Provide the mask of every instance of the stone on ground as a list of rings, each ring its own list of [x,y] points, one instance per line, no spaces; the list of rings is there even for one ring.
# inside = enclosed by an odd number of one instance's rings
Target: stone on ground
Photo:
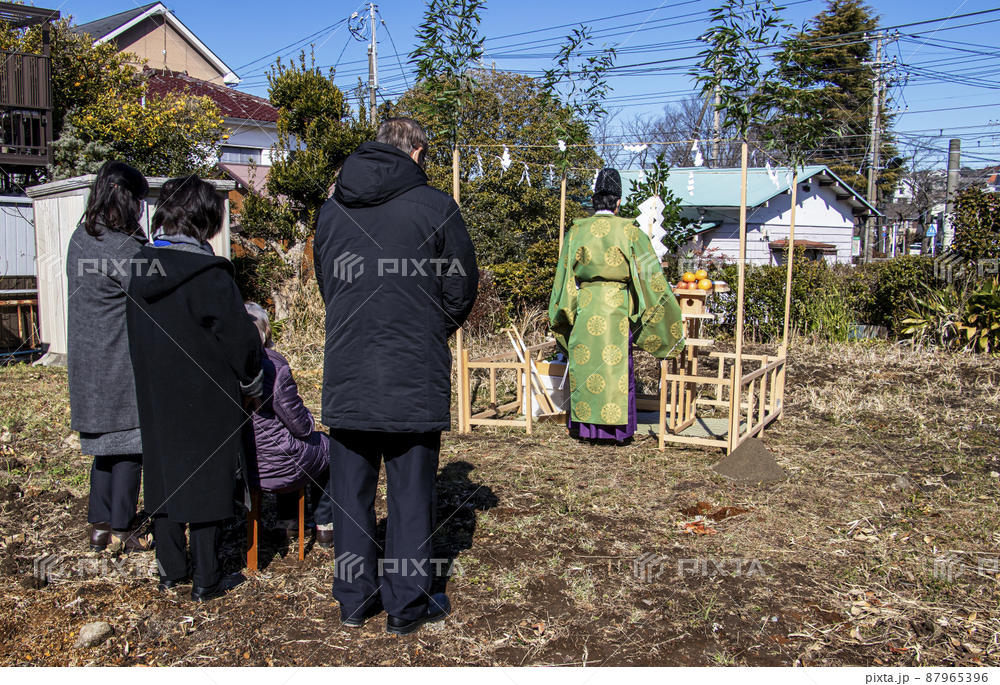
[[[113,630],[110,624],[102,621],[85,624],[80,630],[76,643],[76,647],[93,647],[100,644],[113,634]]]
[[[757,438],[750,438],[729,455],[715,465],[712,469],[721,475],[732,480],[750,482],[772,482],[787,479],[786,471],[780,467],[762,441]]]

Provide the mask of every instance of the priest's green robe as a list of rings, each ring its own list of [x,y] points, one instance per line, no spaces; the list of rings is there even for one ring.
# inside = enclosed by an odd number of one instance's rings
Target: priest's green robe
[[[568,369],[571,397],[571,419],[578,422],[606,425],[624,425],[628,420],[630,332],[634,345],[661,359],[677,354],[684,342],[680,308],[666,279],[649,237],[630,220],[606,213],[574,221],[564,240],[549,305],[550,326],[558,342],[568,353]]]

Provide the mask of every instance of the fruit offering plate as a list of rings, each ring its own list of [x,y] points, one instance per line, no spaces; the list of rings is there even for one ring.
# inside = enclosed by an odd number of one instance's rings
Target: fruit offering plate
[[[714,293],[726,293],[731,291],[728,283],[721,281],[713,281],[711,289],[704,289],[699,287],[693,283],[674,284],[672,289],[676,296],[682,294],[685,295],[704,296]]]

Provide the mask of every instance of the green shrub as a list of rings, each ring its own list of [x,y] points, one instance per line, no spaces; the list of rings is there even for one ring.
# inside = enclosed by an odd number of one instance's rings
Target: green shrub
[[[1000,352],[1000,282],[993,279],[977,286],[970,282],[950,283],[942,288],[925,287],[920,295],[913,295],[903,320],[902,335],[913,340],[953,350],[962,350],[991,353]]]
[[[901,256],[885,261],[872,263],[848,269],[850,274],[845,284],[845,293],[853,310],[857,312],[860,323],[886,327],[892,336],[900,335],[906,311],[912,304],[911,294],[923,292],[924,286],[934,285],[934,267],[932,258],[924,256]]]
[[[276,284],[285,281],[294,275],[292,268],[277,255],[270,252],[266,252],[256,255],[247,254],[232,258],[235,274],[235,278],[243,298],[248,301],[254,301],[268,308],[272,308],[273,304],[272,295]]]
[[[792,271],[791,326],[799,331],[838,336],[833,339],[845,339],[849,323],[855,318],[843,288],[839,283],[839,272],[822,261],[812,261],[796,256]],[[785,298],[786,266],[758,266],[748,265],[745,272],[744,299],[744,332],[748,339],[764,342],[778,340],[782,332]],[[711,273],[713,279],[727,281],[734,292],[716,296],[714,310],[723,315],[722,331],[729,334],[734,332],[736,308],[737,265],[727,265]]]
[[[554,241],[544,240],[534,243],[527,251],[524,261],[506,262],[492,265],[486,268],[492,274],[493,286],[500,301],[505,304],[509,312],[527,305],[540,305],[547,308],[558,261],[558,244]]]
[[[984,284],[970,296],[967,305],[964,323],[965,327],[964,331],[971,348],[977,351],[995,353],[1000,352],[1000,282],[995,278]]]

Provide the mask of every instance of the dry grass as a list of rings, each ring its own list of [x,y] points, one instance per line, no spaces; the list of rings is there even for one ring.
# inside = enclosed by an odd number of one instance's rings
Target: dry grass
[[[881,345],[828,345],[800,342],[791,351],[787,412],[764,439],[790,477],[774,485],[734,484],[710,471],[719,453],[700,449],[657,449],[651,437],[620,448],[574,443],[560,426],[544,425],[531,437],[517,431],[477,429],[472,435],[446,434],[441,458],[437,554],[458,560],[447,587],[457,610],[444,626],[405,640],[386,637],[377,621],[356,634],[339,629],[329,591],[332,555],[311,549],[304,564],[276,557],[247,585],[223,600],[195,608],[180,594],[158,594],[151,580],[125,572],[57,580],[38,590],[32,584],[32,560],[45,553],[84,558],[86,463],[77,453],[69,431],[64,372],[13,366],[0,371],[0,444],[6,469],[0,473],[0,663],[283,665],[593,664],[726,665],[738,664],[1000,665],[997,504],[1000,445],[1000,359]],[[301,318],[284,328],[278,347],[291,359],[308,405],[318,407],[322,335],[316,319]],[[694,537],[677,529],[690,516],[680,512],[698,502],[744,508],[748,512],[710,524],[716,534]],[[72,648],[73,631],[91,620],[108,620],[117,634],[94,651]],[[633,562],[646,554],[656,555],[652,583],[634,575]],[[506,349],[505,338],[469,342],[477,354]],[[239,545],[238,521],[229,544]]]

